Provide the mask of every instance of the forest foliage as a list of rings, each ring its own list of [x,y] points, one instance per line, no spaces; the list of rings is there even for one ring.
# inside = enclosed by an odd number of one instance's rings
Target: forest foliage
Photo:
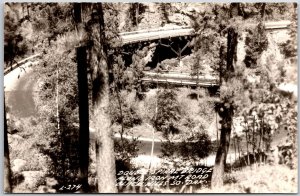
[[[212,153],[217,153],[216,164],[220,154],[224,155],[221,165],[221,178],[223,178],[231,134],[235,145],[245,137],[247,154],[262,152],[271,153],[273,135],[283,129],[288,133],[287,142],[291,143],[293,151],[286,162],[292,168],[296,168],[297,150],[296,140],[297,126],[297,110],[295,106],[297,100],[289,93],[281,91],[276,88],[287,77],[284,65],[272,61],[272,56],[268,57],[266,63],[261,60],[270,43],[264,25],[266,20],[278,20],[291,18],[290,37],[287,42],[279,46],[286,60],[292,64],[297,61],[297,42],[296,38],[297,20],[296,11],[288,12],[296,5],[283,3],[243,3],[205,4],[205,9],[198,13],[186,10],[190,4],[157,3],[165,24],[171,23],[170,17],[176,12],[189,18],[196,34],[189,45],[196,59],[190,71],[192,75],[199,75],[204,64],[210,64],[212,69],[219,74],[220,87],[215,95],[217,101],[211,98],[208,92],[196,84],[195,98],[187,98],[194,95],[189,88],[181,88],[186,94],[168,85],[161,87],[156,84],[155,91],[142,83],[143,72],[149,61],[145,57],[156,49],[151,45],[140,45],[131,53],[130,65],[125,64],[128,56],[122,49],[122,44],[118,38],[120,27],[129,31],[137,30],[144,20],[149,9],[148,5],[141,3],[128,3],[127,24],[121,24],[123,3],[102,3],[103,18],[96,4],[82,3],[79,22],[72,3],[6,3],[4,39],[4,59],[6,67],[29,55],[42,51],[42,59],[35,68],[36,80],[39,84],[39,90],[35,95],[36,106],[38,110],[37,125],[33,129],[39,132],[40,139],[32,141],[40,152],[47,157],[47,177],[57,180],[56,191],[62,192],[59,186],[79,183],[79,118],[78,114],[79,106],[76,52],[76,48],[83,46],[87,48],[88,93],[91,127],[100,123],[94,106],[101,108],[103,90],[100,85],[108,82],[109,102],[105,107],[109,109],[108,115],[111,129],[115,128],[120,135],[120,139],[114,139],[114,155],[110,155],[116,160],[117,167],[130,169],[132,160],[138,156],[140,144],[137,137],[130,131],[136,126],[148,124],[157,132],[161,132],[166,142],[162,142],[162,155],[172,161],[180,155],[186,162],[204,159]],[[223,139],[214,143],[208,131],[210,122],[214,121],[214,114],[221,116],[221,131],[217,132]],[[107,62],[108,81],[96,80],[100,72],[96,67],[104,61]],[[240,135],[232,131],[234,118],[240,118],[244,134]],[[243,59],[238,59],[237,46],[241,39],[245,45],[245,55]],[[90,182],[90,192],[95,192],[97,185]],[[96,158],[91,156],[91,165],[97,164]],[[255,81],[249,81],[249,72],[254,75]],[[89,177],[95,179],[95,171],[90,172]],[[91,143],[90,154],[95,153]],[[132,140],[125,139],[128,135],[132,136]],[[150,97],[150,92],[155,92],[155,96]],[[100,24],[103,19],[104,26]],[[215,173],[219,171],[216,166]],[[180,137],[181,143],[177,142]]]

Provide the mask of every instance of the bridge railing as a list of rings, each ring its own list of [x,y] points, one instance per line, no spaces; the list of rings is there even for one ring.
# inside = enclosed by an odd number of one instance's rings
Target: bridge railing
[[[133,34],[146,33],[157,32],[171,30],[177,30],[186,29],[190,29],[193,27],[187,26],[175,26],[171,27],[162,27],[154,29],[140,30],[136,31],[124,32],[119,33],[120,36],[133,35]]]
[[[145,82],[156,83],[154,82],[163,83],[169,83],[183,85],[197,85],[197,84],[201,86],[218,86],[219,84],[219,79],[218,74],[214,73],[210,74],[205,74],[193,75],[192,73],[188,72],[165,71],[156,72],[152,71],[151,71],[144,71],[144,76],[141,80]]]
[[[172,37],[177,37],[193,35],[194,33],[194,29],[192,28],[180,28],[182,29],[166,30],[156,31],[148,32],[144,32],[136,34],[131,33],[131,34],[124,35],[120,35],[120,37],[119,37],[122,41],[123,44],[129,44],[138,42],[143,41],[147,41],[160,39]]]
[[[272,30],[273,29],[281,29],[288,28],[291,23],[291,21],[285,20],[283,21],[278,21],[270,22],[266,22],[265,25],[266,29]]]
[[[190,26],[178,26],[176,27],[164,27],[153,29],[135,31],[119,33],[120,39],[122,39],[123,43],[123,44],[127,44],[134,43],[141,41],[146,41],[164,38],[173,37],[185,36],[190,35],[194,35],[195,33],[194,29]],[[284,21],[266,22],[265,25],[266,29],[269,30],[283,29],[288,28],[291,23],[290,21]],[[254,22],[253,25],[255,25]]]

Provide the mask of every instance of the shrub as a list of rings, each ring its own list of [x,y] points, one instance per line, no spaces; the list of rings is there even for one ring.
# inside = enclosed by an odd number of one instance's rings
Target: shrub
[[[249,31],[245,41],[246,49],[246,53],[244,61],[245,65],[250,68],[253,68],[257,66],[257,61],[262,53],[264,51],[265,51],[268,46],[268,41],[264,28],[264,27],[261,22],[254,30],[247,30]]]
[[[178,143],[173,142],[169,140],[165,142],[162,143],[162,151],[163,157],[173,158],[171,157],[175,155],[179,156],[186,160],[194,160],[202,159],[206,157],[211,153],[213,149],[213,145],[209,136],[206,132],[200,131],[187,136],[183,141],[182,141]]]
[[[127,95],[124,95],[124,93],[120,95],[119,102],[118,100],[116,96],[118,95],[116,95],[114,96],[112,102],[111,100],[111,105],[112,109],[110,110],[111,114],[112,123],[122,125],[123,122],[124,129],[126,129],[134,127],[136,125],[137,125],[141,124],[142,120],[140,116],[139,116],[137,112],[137,108],[133,103],[135,102],[131,101],[133,102],[129,101],[135,98],[130,97],[131,94]],[[120,105],[121,102],[121,107]],[[122,113],[121,111],[122,109]]]
[[[230,184],[237,183],[238,182],[235,176],[229,174],[225,174],[224,177],[224,181],[223,179],[224,184]]]
[[[162,142],[161,144],[161,148],[162,156],[165,157],[172,157],[175,153],[176,152],[178,151],[178,145],[177,147],[176,143],[173,142],[169,140],[165,142]]]
[[[202,159],[208,156],[212,150],[212,144],[211,140],[209,136],[206,132],[200,131],[201,132],[197,132],[186,138],[183,142],[179,143],[178,147],[180,155],[185,158],[192,159],[196,160],[198,158]]]
[[[132,140],[124,139],[115,139],[114,144],[114,148],[116,159],[116,166],[117,172],[120,171],[126,171],[132,169],[131,166],[132,168],[131,160],[139,155],[138,154],[139,149],[138,147],[141,142],[138,141],[138,138],[132,138]]]
[[[205,99],[203,99],[199,101],[199,106],[198,115],[201,116],[201,117],[209,122],[211,122],[213,118],[215,113],[215,108],[214,110],[215,104],[213,102]]]
[[[179,133],[178,124],[179,119],[180,120],[181,116],[181,112],[179,102],[178,102],[176,93],[172,90],[168,89],[164,89],[158,93],[157,108],[157,115],[156,117],[155,115],[153,120],[155,128],[159,131],[163,132],[164,136],[167,137],[170,133],[174,134],[175,133]]]

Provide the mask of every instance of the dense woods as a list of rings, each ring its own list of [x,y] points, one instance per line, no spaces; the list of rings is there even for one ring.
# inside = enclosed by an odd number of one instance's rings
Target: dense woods
[[[35,104],[26,106],[35,108],[36,115],[21,117],[14,109],[18,103],[13,103],[14,90],[5,90],[4,133],[5,192],[20,193],[147,193],[250,192],[295,192],[297,188],[297,94],[283,85],[297,85],[297,3],[144,3],[6,3],[4,21],[4,69],[9,70],[5,77],[15,72],[19,74],[13,81],[17,83],[30,75],[33,84],[22,87],[22,91],[29,91]],[[125,44],[126,35],[137,37],[146,32],[148,37]],[[192,29],[188,35],[171,35],[175,28]],[[170,169],[181,172],[192,170],[179,178],[176,174],[159,172]],[[20,60],[37,54],[37,58],[29,61],[29,67],[24,67]],[[279,172],[280,177],[289,179],[284,181],[275,176],[263,177],[270,171]],[[288,21],[288,26],[273,28],[278,24]],[[159,27],[159,38],[152,38]],[[269,185],[273,183],[283,184],[281,186]],[[251,179],[243,179],[248,175],[252,175]],[[254,173],[261,173],[255,179]],[[193,175],[198,170],[203,173]],[[170,34],[164,37],[165,32]]]

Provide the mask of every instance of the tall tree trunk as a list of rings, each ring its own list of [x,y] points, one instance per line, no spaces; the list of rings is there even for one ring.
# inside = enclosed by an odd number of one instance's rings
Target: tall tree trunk
[[[258,146],[259,158],[259,163],[261,163],[261,157],[262,153],[261,148],[262,134],[262,129],[263,123],[262,124],[263,121],[263,116],[261,120],[262,122],[260,123],[259,134],[259,142]]]
[[[233,142],[234,148],[235,158],[234,162],[237,160],[236,155],[236,141],[237,137],[234,137],[233,140],[234,144]]]
[[[12,176],[10,164],[9,151],[8,139],[7,122],[6,116],[5,103],[4,104],[4,192],[7,193],[11,193],[12,191],[12,185],[11,176]]]
[[[261,159],[264,159],[265,150],[264,149],[264,144],[265,146],[264,141],[264,133],[265,135],[264,126],[264,118],[261,120],[263,120],[262,123],[262,131],[261,135],[262,133],[261,138],[262,136],[261,143],[261,149],[263,158]],[[264,160],[261,161],[264,162]]]
[[[78,83],[79,105],[79,121],[80,125],[79,130],[79,166],[80,164],[79,173],[80,182],[82,185],[82,192],[89,192],[88,176],[89,158],[89,112],[88,93],[87,70],[87,58],[86,47],[82,46],[77,48],[77,57]]]
[[[29,10],[30,4],[28,2],[26,7],[27,9],[27,14],[28,18],[30,18],[30,14]]]
[[[74,16],[74,20],[76,24],[77,32],[78,30],[78,25],[82,22],[81,15],[81,3],[73,3]]]
[[[217,188],[223,186],[224,168],[225,170],[227,155],[230,143],[231,128],[232,126],[234,112],[234,108],[232,103],[226,103],[225,99],[224,102],[220,104],[219,114],[222,119],[221,122],[221,132],[219,145],[217,153],[214,167],[212,176],[211,185],[212,188]],[[227,46],[226,69],[226,74],[224,78],[226,82],[233,77],[234,69],[233,63],[236,59],[237,39],[238,35],[233,28],[229,28],[227,38]]]
[[[111,129],[111,121],[109,113],[109,68],[107,54],[107,44],[105,40],[104,20],[104,16],[103,12],[102,3],[98,3],[97,6],[99,18],[100,32],[100,46],[99,50],[100,54],[100,63],[93,65],[92,82],[92,89],[94,112],[94,119],[96,131],[96,161],[97,167],[98,189],[98,193],[116,193],[117,191],[115,184],[116,180],[116,172],[115,163],[114,148],[113,135]]]
[[[87,68],[87,50],[86,46],[81,46],[77,48],[76,47],[77,66],[78,86],[79,108],[79,150],[78,148],[79,154],[79,179],[82,186],[81,191],[85,193],[89,192],[88,176],[89,158],[89,112],[88,91]],[[82,7],[81,3],[74,3],[73,6],[74,15],[74,19],[76,26],[76,30],[78,31],[80,30],[82,21],[81,16],[81,11]]]
[[[248,129],[246,132],[246,143],[247,157],[247,165],[251,164],[250,163],[249,154],[248,141]]]
[[[138,26],[139,20],[139,2],[135,3],[135,20],[136,22],[135,21],[136,24],[134,25]]]
[[[120,87],[119,89],[120,81],[120,75],[121,69],[119,65],[118,67],[118,72],[117,77],[114,77],[114,89],[116,96],[118,104],[119,110],[120,110],[121,122],[120,121],[121,126],[121,130],[120,134],[122,145],[123,143],[123,134],[125,133],[124,120],[122,104],[122,102],[120,94]]]
[[[218,117],[217,119],[218,115],[216,111],[216,143],[218,144],[219,137],[218,134],[219,130],[218,125]]]
[[[261,16],[261,21],[264,22],[265,17],[265,13],[266,3],[262,3],[261,12],[260,10],[261,14],[260,12]]]
[[[59,148],[58,146],[60,152],[59,152],[61,156],[61,174],[58,174],[62,177],[64,184],[65,182],[65,172],[67,167],[65,163],[66,157],[66,151],[65,147],[64,133],[63,135],[64,129],[62,125],[61,127],[61,122],[59,108],[59,66],[61,65],[57,64],[56,71],[56,112],[57,132],[59,144]]]
[[[25,8],[25,4],[23,3],[21,4],[22,8],[22,18],[26,17],[25,16],[25,10],[24,12]]]
[[[227,80],[231,78],[234,71],[234,66],[233,62],[236,61],[237,44],[238,42],[237,37],[238,39],[238,33],[233,29],[235,28],[230,28],[228,29],[227,42],[227,49],[226,66],[226,72],[227,78],[224,79]]]
[[[221,128],[221,132],[219,144],[218,151],[217,151],[215,163],[212,176],[211,187],[215,188],[223,186],[224,169],[225,169],[227,155],[230,143],[231,127],[232,123],[233,109],[232,107],[228,108],[223,105],[225,104],[222,104],[222,106],[221,110],[223,110],[224,111],[219,113],[222,118],[221,122],[222,124]]]
[[[237,141],[237,147],[239,159],[239,163],[241,166],[241,154],[240,150],[241,152],[240,147],[240,139],[238,136]]]
[[[252,145],[253,159],[255,165],[256,163],[256,159],[255,152],[256,147],[256,143],[255,139],[256,141],[255,136],[255,116],[253,116],[253,120],[252,135]]]
[[[223,59],[226,59],[226,53],[224,44],[223,46],[222,44],[219,50],[219,55],[220,59],[219,64],[219,84],[221,85],[223,82],[225,73],[223,73],[223,70],[225,66],[225,60]]]

